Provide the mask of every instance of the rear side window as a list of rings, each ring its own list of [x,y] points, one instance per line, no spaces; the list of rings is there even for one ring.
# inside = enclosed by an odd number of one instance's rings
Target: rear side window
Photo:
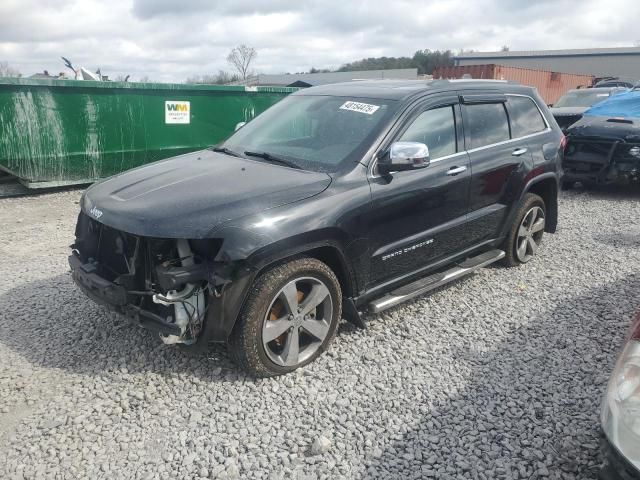
[[[428,146],[431,160],[456,153],[456,133],[454,112],[452,106],[433,109],[423,112],[413,121],[407,129],[400,137],[397,141],[407,141],[424,143]]]
[[[510,136],[508,120],[504,105],[501,103],[484,104],[466,105],[467,123],[465,127],[469,135],[471,149],[509,140]]]
[[[546,129],[546,125],[540,112],[533,100],[527,97],[509,96],[507,106],[511,123],[512,137],[516,138],[540,132]]]

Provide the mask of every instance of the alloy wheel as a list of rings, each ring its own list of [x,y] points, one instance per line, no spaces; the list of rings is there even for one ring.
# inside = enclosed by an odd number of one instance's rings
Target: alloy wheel
[[[333,302],[330,291],[322,281],[313,277],[302,277],[290,281],[275,295],[271,302],[264,319],[262,331],[262,342],[265,352],[271,361],[280,366],[294,367],[302,363],[314,354],[323,343],[329,334],[331,325],[333,310]]]
[[[516,254],[519,261],[526,264],[536,253],[541,242],[545,226],[545,217],[543,209],[538,206],[534,206],[525,214],[519,227],[516,242]]]

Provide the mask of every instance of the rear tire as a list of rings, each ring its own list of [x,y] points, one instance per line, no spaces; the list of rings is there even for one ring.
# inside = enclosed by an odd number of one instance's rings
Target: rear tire
[[[325,264],[314,258],[301,258],[273,267],[262,274],[253,285],[238,318],[228,342],[229,354],[235,363],[256,377],[267,377],[285,374],[304,366],[313,361],[326,350],[334,338],[341,315],[342,297],[339,283],[333,271]]]
[[[521,205],[516,213],[513,224],[502,247],[506,255],[504,261],[506,265],[512,267],[519,266],[531,260],[535,255],[542,241],[545,226],[546,212],[545,203],[541,197],[532,193],[527,193],[524,197]]]

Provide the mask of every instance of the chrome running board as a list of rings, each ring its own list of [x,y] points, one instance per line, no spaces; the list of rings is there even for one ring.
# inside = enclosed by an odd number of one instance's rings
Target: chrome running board
[[[399,288],[368,304],[368,310],[372,313],[378,313],[425,293],[464,276],[480,268],[484,267],[505,257],[505,251],[494,249],[472,257],[458,263],[450,269],[421,278],[411,283]]]

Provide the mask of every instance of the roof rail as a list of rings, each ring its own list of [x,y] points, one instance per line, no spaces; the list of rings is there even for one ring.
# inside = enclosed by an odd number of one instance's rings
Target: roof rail
[[[439,82],[444,82],[441,84],[460,83],[472,83],[501,84],[505,84],[520,85],[520,83],[516,81],[509,80],[489,79],[482,79],[464,78],[459,79],[436,79],[432,81],[431,86],[437,87]]]
[[[459,79],[451,79],[447,81],[454,83],[475,82],[497,83],[509,83],[511,82],[507,80],[493,79],[480,79],[466,78],[463,78]]]

